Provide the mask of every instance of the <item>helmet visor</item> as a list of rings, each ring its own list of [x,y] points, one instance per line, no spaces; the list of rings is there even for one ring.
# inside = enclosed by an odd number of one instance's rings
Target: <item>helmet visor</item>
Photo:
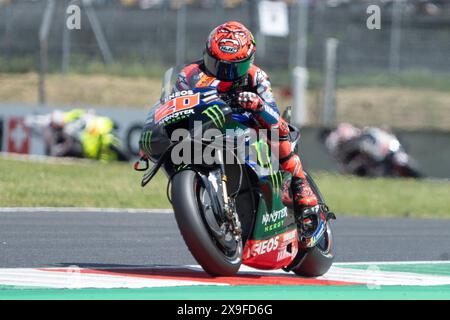
[[[223,61],[211,56],[207,50],[205,50],[204,57],[204,63],[207,70],[214,76],[218,79],[222,81],[235,81],[241,78],[247,74],[249,70],[253,60],[253,56],[250,57],[244,60],[228,62],[227,61]]]

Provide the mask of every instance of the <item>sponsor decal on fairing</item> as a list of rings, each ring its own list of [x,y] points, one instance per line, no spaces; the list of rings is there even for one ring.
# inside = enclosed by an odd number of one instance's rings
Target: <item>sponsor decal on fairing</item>
[[[275,211],[269,214],[269,213],[264,214],[262,220],[262,224],[266,225],[265,226],[270,223],[275,223],[284,218],[287,217],[287,209],[286,207],[280,210],[276,211]]]
[[[161,121],[167,121],[167,119],[172,119],[177,116],[184,113],[180,113],[189,109],[192,109],[200,103],[200,93],[195,94],[190,90],[173,93],[174,94],[170,95],[167,102],[155,111],[155,123],[159,123]]]
[[[263,255],[261,254],[269,253],[277,249],[279,245],[280,236],[276,236],[276,237],[266,240],[255,243],[253,247],[250,249],[251,256]]]

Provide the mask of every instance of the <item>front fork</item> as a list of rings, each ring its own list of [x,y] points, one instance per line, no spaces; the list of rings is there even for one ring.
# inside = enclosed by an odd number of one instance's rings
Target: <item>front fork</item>
[[[228,194],[227,185],[227,176],[225,170],[223,151],[222,149],[216,149],[216,153],[217,161],[220,167],[222,187],[223,202],[224,204],[223,209],[226,217],[231,224],[232,230],[234,235],[240,237],[242,232],[241,224],[237,213],[235,204],[235,200],[230,198]]]
[[[229,204],[229,198],[227,188],[227,178],[225,170],[225,166],[223,161],[224,159],[223,154],[223,150],[219,149],[216,149],[216,157],[220,167],[222,186],[222,191],[224,204],[227,205]]]

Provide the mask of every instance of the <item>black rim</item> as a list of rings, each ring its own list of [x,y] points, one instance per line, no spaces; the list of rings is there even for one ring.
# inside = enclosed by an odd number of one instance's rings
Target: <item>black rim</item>
[[[328,225],[326,231],[324,234],[321,239],[317,244],[316,247],[321,250],[324,254],[328,254],[330,252],[331,248],[331,243],[329,240],[329,235],[330,229],[329,231]]]

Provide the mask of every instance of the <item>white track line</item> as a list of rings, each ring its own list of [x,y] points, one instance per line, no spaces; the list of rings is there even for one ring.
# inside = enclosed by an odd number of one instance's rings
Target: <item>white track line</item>
[[[353,282],[370,285],[391,285],[414,286],[427,286],[446,285],[450,285],[450,276],[444,276],[421,274],[408,272],[404,272],[382,271],[370,269],[365,270],[345,268],[332,267],[328,273],[318,279],[349,282]]]
[[[404,265],[425,264],[450,264],[450,261],[381,261],[377,262],[345,262],[333,263],[333,266],[347,266],[356,265],[354,266],[363,265]]]
[[[132,288],[207,285],[227,285],[220,282],[204,282],[193,280],[163,279],[153,278],[149,276],[141,277],[137,274],[133,276],[116,274],[101,274],[83,273],[81,269],[74,266],[66,268],[47,268],[43,270],[32,268],[12,268],[0,269],[0,284],[25,287],[75,288]],[[404,272],[381,271],[369,268],[365,270],[361,269],[341,268],[333,265],[329,272],[323,276],[316,279],[320,280],[339,281],[371,286],[389,286],[393,285],[408,286],[427,286],[450,285],[450,276],[445,276]],[[242,266],[240,274],[250,274],[271,276],[290,275],[281,270],[264,271]],[[157,266],[138,269],[160,270],[177,268],[202,271],[199,265],[181,265],[179,266]],[[129,268],[99,268],[102,270],[127,269]],[[290,276],[296,277],[291,272]]]
[[[149,213],[153,214],[157,213],[166,214],[172,214],[174,210],[170,209],[144,209],[122,208],[104,208],[82,207],[0,207],[0,213],[20,213],[43,212],[49,212],[53,213],[57,212],[68,213],[94,213],[98,212],[103,213]]]
[[[365,269],[340,268],[339,266],[349,265],[346,263],[335,263],[324,276],[316,278],[319,280],[338,281],[356,283],[368,285],[382,286],[381,285],[422,286],[450,285],[450,276],[445,276],[395,271],[382,271],[371,268]],[[278,275],[282,274],[287,275],[284,271],[280,270],[264,271],[242,266],[240,272],[248,272],[269,275],[267,274]],[[412,264],[409,262],[396,262],[396,264]],[[359,265],[372,264],[368,263],[360,262]],[[446,261],[439,261],[439,263],[450,263]],[[424,264],[428,262],[420,262]]]
[[[73,269],[67,268],[67,272],[52,272],[38,269],[16,268],[10,268],[6,269],[0,269],[0,284],[5,285],[25,287],[67,288],[75,289],[78,288],[135,288],[158,287],[186,286],[199,285],[223,285],[225,284],[171,279],[165,280],[165,279],[137,277],[117,275],[93,274],[88,274],[80,273]]]

